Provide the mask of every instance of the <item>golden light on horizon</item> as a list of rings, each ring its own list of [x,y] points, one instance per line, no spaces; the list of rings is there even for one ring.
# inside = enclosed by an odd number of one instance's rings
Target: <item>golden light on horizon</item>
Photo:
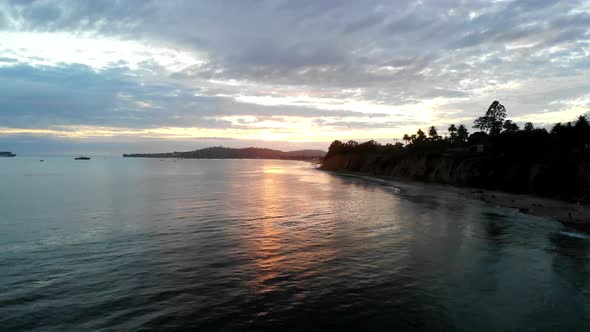
[[[162,139],[168,140],[198,138],[224,138],[267,141],[302,142],[330,142],[337,139],[358,139],[359,133],[351,129],[345,130],[338,128],[333,129],[325,128],[311,128],[303,126],[285,126],[281,128],[245,129],[238,128],[224,129],[218,129],[191,127],[167,127],[144,129],[92,126],[53,126],[49,129],[21,128],[14,128],[0,127],[0,135],[22,135],[47,136],[68,139],[131,138]],[[376,128],[367,133],[370,138],[381,139],[391,139],[404,134],[398,129]]]

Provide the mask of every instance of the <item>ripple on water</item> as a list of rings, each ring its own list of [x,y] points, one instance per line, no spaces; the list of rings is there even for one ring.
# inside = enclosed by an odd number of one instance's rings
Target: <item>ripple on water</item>
[[[137,330],[195,329],[208,330],[280,330],[284,329],[343,330],[468,331],[539,330],[552,326],[564,330],[590,330],[590,244],[588,236],[545,220],[494,207],[423,186],[332,175],[289,161],[194,161],[171,164],[149,160],[95,160],[95,167],[71,167],[64,159],[62,167],[69,168],[63,177],[46,176],[33,187],[23,184],[25,177],[9,177],[6,184],[13,191],[0,202],[4,223],[0,223],[0,325],[6,330]],[[16,175],[28,166],[24,164],[12,170]]]

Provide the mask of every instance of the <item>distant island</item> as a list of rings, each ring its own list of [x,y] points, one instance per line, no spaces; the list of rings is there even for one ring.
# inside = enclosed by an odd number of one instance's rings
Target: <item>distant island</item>
[[[589,214],[575,212],[590,208],[590,125],[586,116],[582,115],[572,122],[554,124],[550,129],[536,128],[532,122],[526,123],[523,129],[506,117],[506,107],[494,100],[483,117],[476,118],[472,127],[478,130],[470,135],[466,126],[451,124],[447,130],[448,135],[444,137],[438,134],[437,128],[432,126],[425,132],[419,129],[416,134],[404,135],[403,142],[383,145],[372,140],[364,143],[334,141],[329,148],[320,168],[324,170],[351,173],[356,173],[401,180],[423,181],[457,186],[508,192],[562,200],[570,203],[571,211],[563,210],[558,218],[564,221],[571,220],[590,224]],[[497,203],[518,207],[525,211],[541,208],[544,203],[519,204],[519,197],[510,197],[509,204]],[[493,194],[486,197],[489,201],[499,195]],[[473,191],[471,196],[478,196],[482,191]],[[549,211],[545,215],[556,215],[557,211]]]
[[[198,159],[269,159],[292,160],[315,161],[319,161],[325,156],[326,152],[319,150],[301,150],[285,152],[271,149],[250,147],[238,149],[225,147],[209,147],[203,149],[185,152],[150,153],[123,154],[123,157],[150,158],[175,158]]]

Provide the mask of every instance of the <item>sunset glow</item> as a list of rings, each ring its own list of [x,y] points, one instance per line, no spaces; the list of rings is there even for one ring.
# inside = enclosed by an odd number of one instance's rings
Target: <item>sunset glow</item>
[[[512,119],[520,123],[531,121],[542,126],[558,121],[568,121],[589,110],[588,62],[590,39],[578,23],[587,15],[583,5],[570,2],[531,8],[502,1],[482,6],[475,4],[390,4],[373,1],[360,5],[352,2],[329,8],[310,2],[296,10],[284,11],[280,1],[239,6],[240,11],[218,2],[173,4],[133,2],[134,6],[117,5],[94,8],[89,18],[87,4],[69,1],[22,3],[10,1],[0,5],[0,142],[8,146],[24,136],[65,141],[108,138],[111,143],[120,139],[187,139],[210,138],[248,140],[272,147],[272,142],[307,142],[324,149],[334,139],[375,139],[389,142],[432,124],[444,129],[451,123],[470,125],[492,100],[502,99]],[[493,32],[486,30],[490,19],[502,18]],[[420,17],[428,18],[429,24],[422,24]],[[544,67],[542,74],[534,69]]]

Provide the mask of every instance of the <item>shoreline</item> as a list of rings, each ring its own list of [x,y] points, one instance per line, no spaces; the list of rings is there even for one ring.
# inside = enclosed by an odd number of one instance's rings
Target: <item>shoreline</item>
[[[553,199],[523,194],[517,194],[499,191],[469,187],[461,187],[437,183],[414,181],[401,179],[389,176],[381,176],[364,173],[354,172],[329,171],[318,168],[318,170],[341,175],[357,177],[363,177],[394,182],[401,184],[414,185],[426,185],[439,190],[454,193],[460,196],[481,201],[496,206],[515,209],[522,213],[550,219],[586,232],[590,232],[590,206]]]

